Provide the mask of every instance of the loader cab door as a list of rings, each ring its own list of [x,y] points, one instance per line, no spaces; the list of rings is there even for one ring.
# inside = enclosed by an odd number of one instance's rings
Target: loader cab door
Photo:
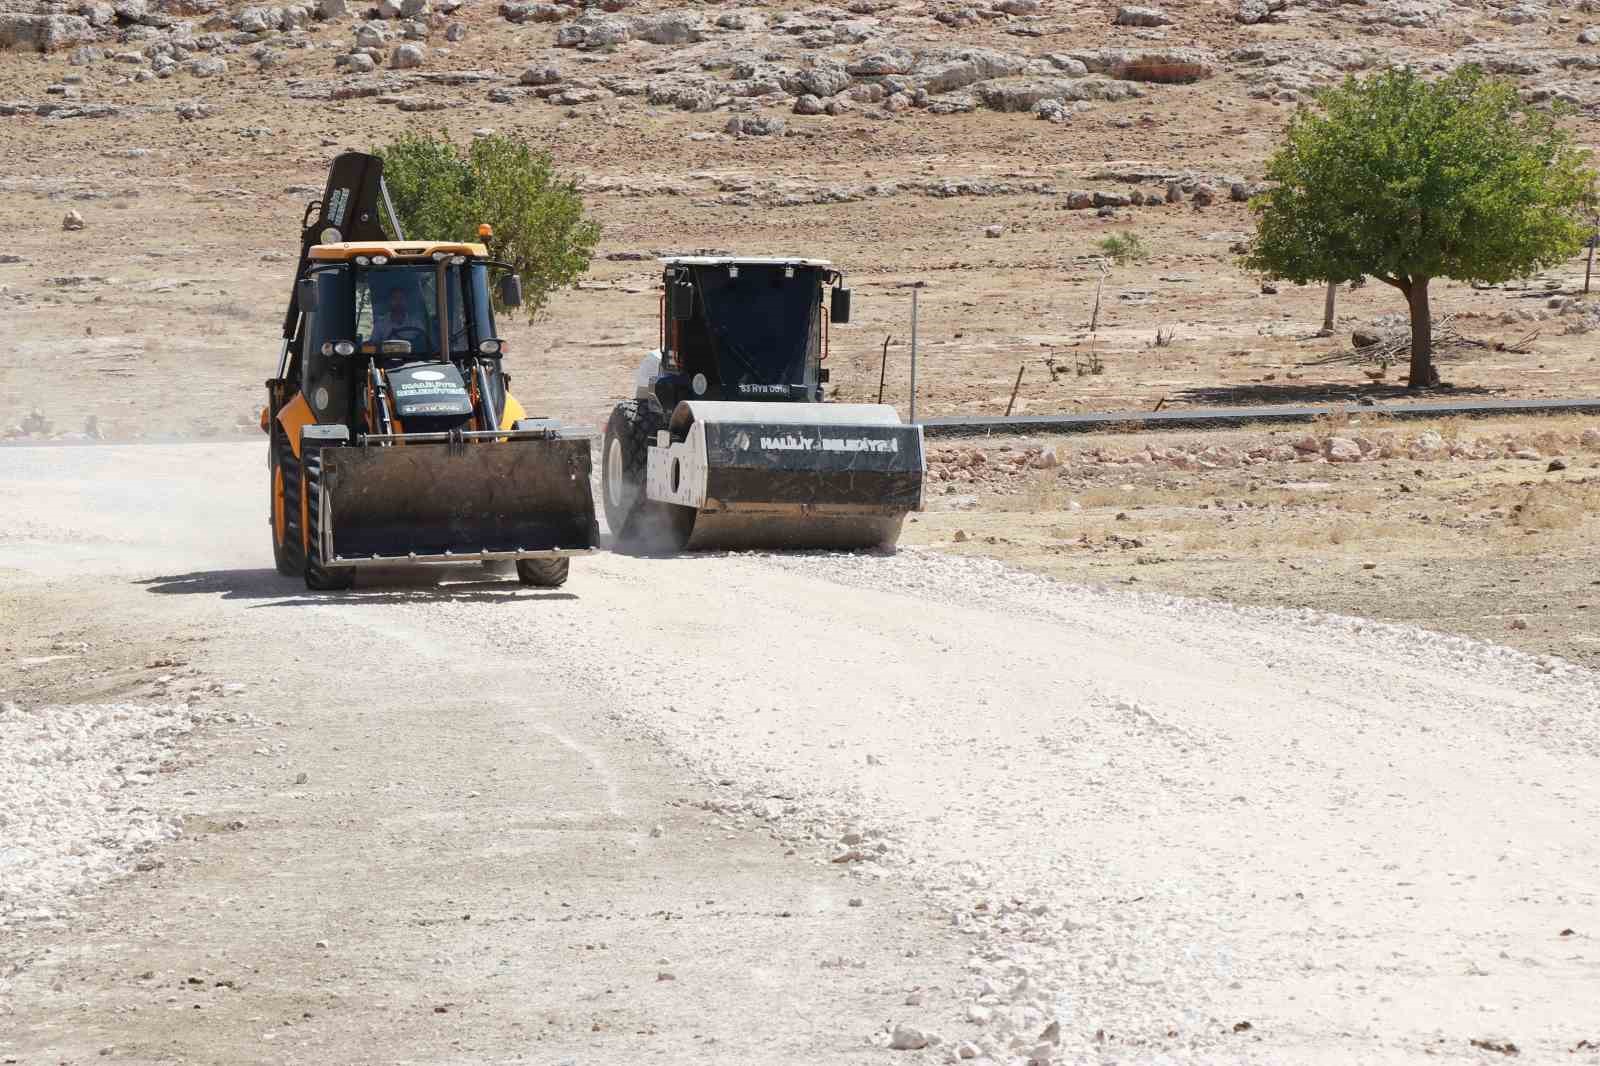
[[[324,343],[349,340],[352,334],[351,270],[342,265],[318,270],[310,276],[317,289],[317,309],[305,315],[301,331],[300,388],[318,423],[350,424],[353,382],[359,370],[350,358],[323,354]]]

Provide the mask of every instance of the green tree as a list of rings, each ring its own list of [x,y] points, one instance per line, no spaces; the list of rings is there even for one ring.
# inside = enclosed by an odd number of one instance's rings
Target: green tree
[[[1467,65],[1432,83],[1406,68],[1389,69],[1364,80],[1351,79],[1319,95],[1316,108],[1301,108],[1291,120],[1285,140],[1266,166],[1270,189],[1250,201],[1257,231],[1241,262],[1249,270],[1299,283],[1355,281],[1367,274],[1397,288],[1407,298],[1412,333],[1410,384],[1415,389],[1434,382],[1429,284],[1437,276],[1484,283],[1502,282],[1560,262],[1577,252],[1586,235],[1581,209],[1593,176],[1586,166],[1587,153],[1577,149],[1554,115],[1524,106],[1510,83],[1488,77],[1477,67]]]
[[[514,138],[498,134],[475,139],[464,152],[442,134],[407,133],[376,152],[384,161],[384,175],[399,221],[407,236],[416,239],[478,241],[478,225],[488,223],[494,231],[486,242],[493,257],[511,264],[522,279],[525,307],[530,322],[538,316],[554,292],[576,281],[587,270],[600,234],[599,224],[584,217],[582,200],[574,180],[557,173],[548,154]]]

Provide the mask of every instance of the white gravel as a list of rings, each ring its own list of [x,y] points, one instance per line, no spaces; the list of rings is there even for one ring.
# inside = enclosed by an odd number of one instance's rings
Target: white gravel
[[[1242,608],[1152,594],[1070,587],[988,562],[907,550],[894,556],[737,556],[652,560],[597,557],[574,569],[582,609],[509,614],[488,638],[510,651],[576,663],[617,693],[618,718],[665,743],[701,772],[733,828],[777,825],[868,886],[882,877],[913,885],[973,942],[968,985],[902,1008],[875,1040],[887,1048],[897,1025],[945,1032],[994,1060],[1019,1065],[1046,1053],[1070,1062],[1131,1053],[1137,1061],[1369,1062],[1474,1059],[1470,1039],[1507,1040],[1542,1054],[1563,1053],[1600,1024],[1573,935],[1600,928],[1595,754],[1600,751],[1600,677],[1566,663],[1417,629],[1303,611]]]
[[[201,722],[203,715],[184,707],[125,704],[24,707],[0,702],[0,931],[24,923],[58,920],[72,909],[76,897],[95,884],[131,869],[144,853],[179,835],[178,819],[147,807],[140,790],[151,784],[178,742]]]

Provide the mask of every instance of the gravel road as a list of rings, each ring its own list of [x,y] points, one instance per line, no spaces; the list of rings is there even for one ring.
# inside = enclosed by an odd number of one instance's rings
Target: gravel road
[[[268,570],[260,447],[232,445],[0,449],[0,608],[11,630],[0,699],[0,932],[0,1060],[179,1062],[822,1062],[1478,1062],[1513,1044],[1526,1060],[1600,1061],[1600,1015],[1594,981],[1600,676],[1476,642],[1372,622],[1059,585],[991,563],[926,554],[581,558],[566,589],[545,594],[464,572],[452,584],[388,581],[342,596],[310,596]],[[70,668],[98,678],[59,707],[30,695]],[[60,799],[63,787],[96,791],[81,820]],[[87,646],[49,650],[69,617]],[[100,664],[135,656],[124,677]]]

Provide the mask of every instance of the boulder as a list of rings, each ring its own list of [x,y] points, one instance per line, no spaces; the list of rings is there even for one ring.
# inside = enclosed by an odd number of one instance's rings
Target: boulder
[[[416,44],[403,44],[396,47],[390,55],[390,65],[392,69],[412,69],[422,66],[427,56],[427,51],[424,46]]]
[[[282,24],[282,15],[278,9],[258,6],[252,6],[242,9],[236,20],[236,26],[241,32],[255,34],[267,33],[279,29]]]
[[[913,53],[901,48],[892,48],[871,53],[851,59],[845,65],[846,72],[856,77],[876,77],[911,73],[916,61]]]
[[[705,38],[705,19],[696,11],[676,10],[632,18],[630,25],[632,38],[662,45],[679,45],[697,42]]]
[[[631,40],[632,28],[628,20],[612,16],[587,13],[575,21],[562,26],[557,34],[555,43],[557,47],[594,51],[614,47]]]
[[[515,24],[520,24],[531,21],[536,22],[558,22],[567,16],[568,10],[553,3],[536,2],[532,3],[523,3],[509,2],[500,4],[499,13],[506,20]]]
[[[811,66],[799,71],[794,75],[793,80],[799,92],[825,98],[830,97],[851,86],[852,78],[844,64],[834,59],[819,59]]]
[[[375,69],[376,64],[372,57],[364,52],[355,52],[336,57],[335,62],[336,69],[342,69],[348,72],[357,74],[368,73]]]
[[[339,20],[348,17],[349,12],[346,0],[318,0],[316,11],[317,17],[326,21]]]
[[[92,36],[91,25],[85,17],[71,15],[25,13],[11,11],[0,11],[0,50],[10,50],[48,52],[77,44]]]
[[[1042,100],[1075,101],[1095,99],[1112,100],[1125,99],[1140,95],[1136,88],[1100,79],[1081,79],[1034,77],[1013,77],[996,79],[978,84],[974,88],[984,105],[992,110],[1007,112],[1031,112]]]
[[[1120,26],[1143,27],[1156,27],[1170,24],[1171,20],[1164,12],[1157,8],[1136,6],[1123,6],[1118,9],[1114,18],[1114,24]]]
[[[738,10],[724,13],[717,18],[715,23],[719,28],[741,32],[756,32],[766,28],[766,20],[762,14],[745,10]]]
[[[802,115],[817,115],[825,112],[825,104],[818,96],[810,94],[803,94],[797,99],[793,109],[795,114]]]
[[[1187,83],[1210,78],[1216,71],[1216,56],[1199,49],[1173,48],[1140,50],[1107,49],[1072,53],[1073,57],[1084,63],[1088,70],[1122,80],[1163,83]]]
[[[1600,44],[1600,27],[1588,27],[1581,31],[1578,35],[1577,39],[1580,44],[1591,45]]]
[[[781,135],[787,126],[781,118],[759,115],[736,115],[729,119],[724,132],[738,136],[760,136]]]
[[[918,86],[934,94],[945,93],[995,78],[1008,77],[1020,74],[1029,67],[1029,59],[1025,56],[988,49],[967,49],[954,52],[931,53],[923,57],[912,73]]]
[[[1361,448],[1356,441],[1343,437],[1334,436],[1327,439],[1324,448],[1324,455],[1332,463],[1359,462],[1363,456]]]
[[[555,84],[562,79],[558,68],[552,65],[530,67],[523,71],[519,79],[522,85],[540,86]]]

